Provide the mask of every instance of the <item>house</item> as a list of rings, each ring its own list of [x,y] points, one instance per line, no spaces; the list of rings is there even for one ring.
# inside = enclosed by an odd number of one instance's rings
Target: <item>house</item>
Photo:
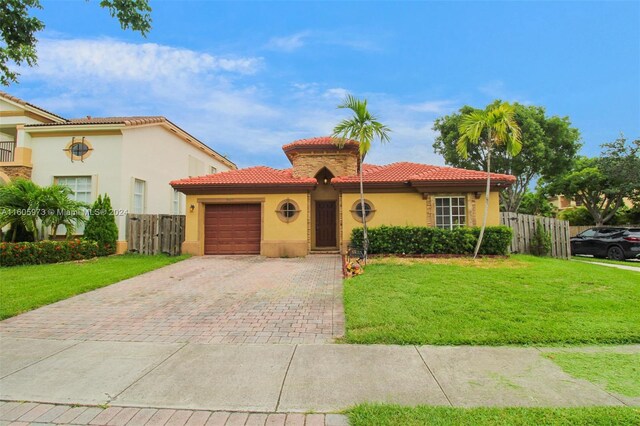
[[[186,195],[186,239],[183,245],[183,252],[199,255],[214,254],[260,254],[271,257],[300,256],[321,252],[345,252],[353,228],[361,226],[363,213],[359,201],[359,146],[357,141],[347,141],[340,149],[329,136],[295,141],[282,147],[292,165],[291,169],[281,170],[260,166],[171,181],[171,185]],[[380,166],[363,164],[366,221],[369,226],[395,225],[435,226],[445,228],[481,225],[483,212],[486,172],[405,162]],[[492,174],[488,225],[499,225],[499,190],[516,181],[512,175]]]
[[[56,183],[68,185],[74,192],[73,198],[91,204],[99,194],[109,194],[119,230],[117,252],[126,252],[126,213],[184,214],[185,197],[170,186],[169,181],[186,176],[196,176],[236,169],[236,165],[164,117],[152,116],[67,119],[6,93],[0,92],[0,183],[19,177],[27,178],[42,186]]]
[[[581,202],[565,196],[563,195],[558,195],[556,196],[552,196],[547,199],[558,211],[577,208],[582,206]],[[633,201],[629,198],[625,197],[622,204],[628,208],[633,208]]]

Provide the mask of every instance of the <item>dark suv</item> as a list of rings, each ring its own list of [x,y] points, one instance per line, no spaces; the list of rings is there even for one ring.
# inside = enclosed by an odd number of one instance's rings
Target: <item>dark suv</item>
[[[620,260],[635,258],[640,257],[640,228],[600,227],[595,227],[586,230],[570,239],[572,255],[592,255],[598,258],[603,258],[608,257],[609,259]]]

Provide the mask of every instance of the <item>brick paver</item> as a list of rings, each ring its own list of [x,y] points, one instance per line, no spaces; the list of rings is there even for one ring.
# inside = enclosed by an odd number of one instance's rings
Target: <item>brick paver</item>
[[[29,402],[14,402],[0,401],[0,424],[23,425],[38,425],[42,424],[53,425],[57,424],[80,425],[98,425],[113,426],[117,425],[136,426],[168,425],[209,426],[258,425],[281,426],[348,426],[347,416],[334,414],[270,413],[210,411],[202,410],[184,410],[126,407],[111,406],[106,408],[96,407],[79,407],[61,404],[41,404]],[[15,421],[16,413],[22,414],[19,420]]]
[[[34,338],[116,341],[224,343],[327,343],[344,334],[344,317],[342,301],[341,259],[336,255],[310,255],[305,258],[269,259],[257,256],[211,256],[197,257],[97,290],[74,297],[0,322],[0,331],[4,336]]]

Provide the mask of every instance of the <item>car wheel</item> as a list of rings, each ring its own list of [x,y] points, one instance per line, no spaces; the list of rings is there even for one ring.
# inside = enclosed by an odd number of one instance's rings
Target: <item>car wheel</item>
[[[617,246],[613,246],[608,249],[607,255],[608,254],[608,259],[623,261],[621,260],[625,260],[624,253],[622,249]]]

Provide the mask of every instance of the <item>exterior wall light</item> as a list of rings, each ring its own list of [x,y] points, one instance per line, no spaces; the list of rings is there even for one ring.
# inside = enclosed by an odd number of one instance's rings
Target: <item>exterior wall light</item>
[[[191,204],[190,207],[190,212],[193,212],[195,208],[195,205]]]

